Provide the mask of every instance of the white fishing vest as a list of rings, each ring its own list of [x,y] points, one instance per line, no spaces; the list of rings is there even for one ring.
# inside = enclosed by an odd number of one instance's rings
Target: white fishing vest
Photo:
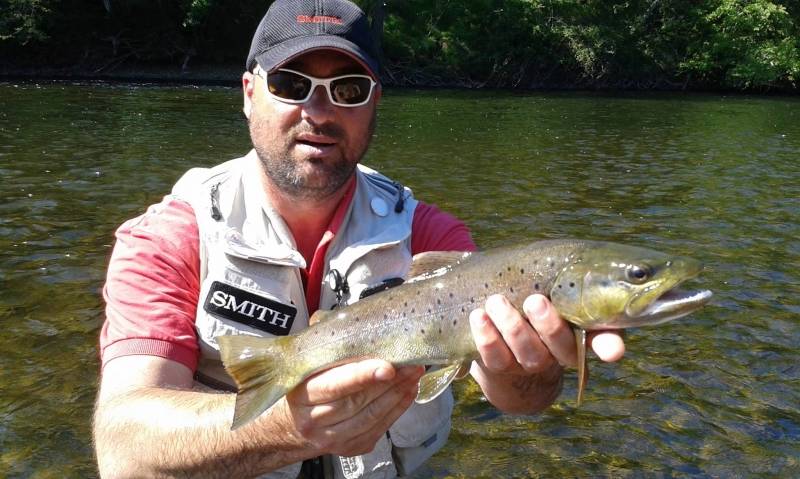
[[[199,230],[201,285],[195,324],[201,352],[197,373],[197,381],[217,389],[235,390],[235,383],[226,373],[219,358],[216,336],[245,332],[266,337],[296,333],[307,327],[309,318],[300,272],[306,265],[286,224],[268,202],[261,181],[262,167],[254,150],[247,155],[211,168],[196,168],[187,172],[173,188],[173,195],[190,203],[194,210]],[[411,261],[411,228],[416,201],[409,190],[368,168],[359,165],[356,175],[356,189],[340,228],[327,250],[324,278],[340,277],[340,281],[326,281],[321,288],[319,309],[330,309],[336,305],[354,303],[366,289],[388,280],[407,277]],[[342,479],[395,477],[409,474],[444,445],[449,435],[453,398],[450,389],[426,405],[414,404],[398,419],[370,453],[353,457],[325,456],[326,475]],[[302,464],[296,463],[264,476],[271,478],[296,478]]]

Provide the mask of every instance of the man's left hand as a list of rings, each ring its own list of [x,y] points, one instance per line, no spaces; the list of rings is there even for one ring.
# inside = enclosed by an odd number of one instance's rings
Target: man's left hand
[[[524,317],[503,295],[493,295],[487,299],[485,307],[474,310],[470,316],[471,329],[481,358],[473,368],[472,372],[489,400],[499,408],[509,412],[537,412],[552,403],[560,391],[564,366],[577,366],[577,353],[574,334],[568,323],[559,317],[557,312],[547,298],[541,295],[532,295],[523,303]],[[604,361],[617,361],[624,353],[624,343],[619,332],[604,331],[589,333],[588,341],[595,353]]]

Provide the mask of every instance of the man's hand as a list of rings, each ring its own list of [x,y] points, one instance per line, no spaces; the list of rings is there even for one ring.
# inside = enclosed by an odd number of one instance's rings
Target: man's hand
[[[576,344],[572,330],[568,323],[560,318],[550,302],[543,295],[532,295],[523,303],[524,317],[503,295],[493,295],[486,300],[485,309],[478,308],[469,315],[472,332],[481,358],[472,372],[489,400],[499,408],[508,412],[537,412],[552,403],[560,391],[564,366],[577,366]],[[619,332],[594,332],[589,335],[589,344],[603,361],[617,361],[624,353],[624,344]]]
[[[370,359],[341,365],[312,376],[287,394],[281,407],[293,425],[298,437],[323,453],[350,456],[364,454],[372,450],[378,440],[411,404],[417,393],[417,384],[425,370],[421,365],[396,368],[386,361]]]

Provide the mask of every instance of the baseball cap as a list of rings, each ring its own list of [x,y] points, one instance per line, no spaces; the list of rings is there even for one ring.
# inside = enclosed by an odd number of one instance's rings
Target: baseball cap
[[[321,49],[334,49],[346,53],[361,63],[376,80],[378,78],[379,66],[375,43],[372,38],[366,15],[358,6],[346,0],[277,0],[272,4],[259,24],[255,33],[247,59],[246,69],[252,72],[257,62],[263,70],[269,72],[296,57],[309,51]]]

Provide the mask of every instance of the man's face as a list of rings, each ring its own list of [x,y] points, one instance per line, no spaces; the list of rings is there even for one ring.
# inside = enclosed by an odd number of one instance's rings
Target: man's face
[[[376,107],[380,92],[377,87],[370,102],[362,106],[350,108],[332,105],[324,87],[318,86],[307,101],[301,104],[287,104],[267,94],[265,79],[245,72],[243,79],[245,107],[252,142],[270,182],[288,196],[299,199],[323,200],[339,190],[349,179],[368,147],[375,125]],[[306,54],[281,67],[321,78],[327,78],[350,73],[365,74],[364,68],[356,61],[345,54],[332,50],[318,50]]]

